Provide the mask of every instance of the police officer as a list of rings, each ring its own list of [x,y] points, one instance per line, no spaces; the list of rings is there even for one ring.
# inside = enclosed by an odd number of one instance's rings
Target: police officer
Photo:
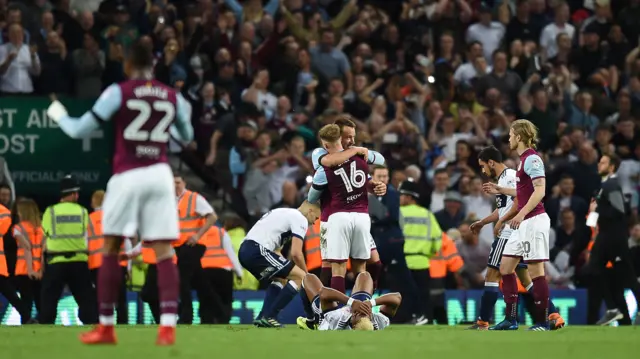
[[[44,233],[45,267],[42,280],[40,324],[54,324],[57,313],[57,305],[65,286],[68,286],[79,308],[79,318],[85,324],[94,324],[98,322],[97,313],[96,295],[92,285],[90,272],[88,266],[87,230],[89,218],[87,209],[77,203],[80,187],[76,178],[71,175],[66,175],[61,182],[61,198],[60,202],[47,208],[43,216],[42,227]]]
[[[594,276],[593,289],[602,293],[607,309],[604,316],[596,323],[600,325],[607,325],[616,320],[622,319],[623,315],[616,306],[606,278],[606,266],[609,261],[613,263],[619,273],[625,277],[620,281],[621,285],[626,284],[632,291],[636,299],[638,306],[640,306],[640,285],[636,279],[635,272],[631,261],[628,243],[628,220],[630,213],[629,205],[624,196],[619,180],[615,174],[620,164],[620,160],[615,154],[604,154],[598,164],[598,170],[603,179],[602,188],[591,205],[591,216],[597,216],[598,234],[594,243],[589,260],[589,268]],[[640,313],[635,320],[635,324],[640,324]],[[625,289],[621,286],[620,291]]]
[[[418,204],[419,198],[419,185],[410,179],[401,183],[399,190],[400,194],[400,224],[405,238],[404,253],[408,267],[418,290],[422,316],[417,319],[417,325],[426,324],[432,316],[432,310],[430,296],[430,275],[429,270],[430,258],[438,252],[442,245],[442,231],[433,213]]]

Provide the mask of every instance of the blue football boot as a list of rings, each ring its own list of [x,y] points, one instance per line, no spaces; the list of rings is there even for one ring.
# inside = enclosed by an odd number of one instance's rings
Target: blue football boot
[[[527,329],[529,331],[548,331],[550,330],[549,325],[548,323],[544,324],[536,324],[532,326]]]
[[[518,327],[518,322],[515,320],[513,320],[506,319],[501,322],[493,326],[489,327],[489,330],[518,330],[519,326]]]

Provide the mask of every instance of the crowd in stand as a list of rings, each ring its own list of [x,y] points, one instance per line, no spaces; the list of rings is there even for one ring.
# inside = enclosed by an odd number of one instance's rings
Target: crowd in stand
[[[486,257],[494,237],[490,225],[475,236],[467,225],[492,213],[495,199],[481,190],[483,182],[476,155],[483,146],[494,145],[504,152],[508,167],[517,167],[517,155],[509,153],[506,138],[512,120],[525,117],[540,129],[539,149],[546,164],[548,194],[544,202],[552,222],[551,262],[547,267],[549,280],[557,287],[580,286],[580,270],[592,232],[585,224],[590,202],[602,183],[595,166],[601,154],[616,153],[622,160],[618,175],[637,218],[640,184],[640,0],[517,0],[513,1],[441,0],[201,0],[197,1],[121,0],[90,1],[0,0],[0,91],[2,97],[56,94],[92,98],[108,85],[125,79],[123,61],[129,44],[138,39],[146,40],[156,56],[156,78],[181,90],[191,102],[196,141],[179,145],[180,156],[216,189],[231,199],[233,210],[248,224],[274,207],[297,207],[306,195],[313,171],[309,153],[318,146],[316,130],[348,112],[357,124],[356,144],[379,150],[387,160],[392,188],[409,177],[419,184],[421,205],[435,213],[443,231],[465,243],[463,259],[471,263]],[[629,241],[630,247],[640,248],[640,225],[634,224]],[[483,283],[469,279],[460,285],[471,289]],[[472,266],[479,276],[487,265]]]

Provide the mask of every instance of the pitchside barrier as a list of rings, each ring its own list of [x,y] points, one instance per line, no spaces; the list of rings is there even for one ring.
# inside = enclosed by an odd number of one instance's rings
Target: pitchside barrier
[[[476,290],[451,290],[446,292],[446,307],[449,321],[449,325],[475,321],[479,313],[479,308],[482,291]],[[560,313],[569,325],[586,325],[587,311],[587,295],[585,290],[578,290],[551,290],[551,296]],[[264,291],[236,291],[234,294],[232,324],[250,324],[261,309],[264,295]],[[140,300],[136,292],[128,292],[129,306],[129,324],[152,324],[153,320],[148,305]],[[59,302],[56,324],[61,325],[82,325],[78,317],[78,307],[72,296],[64,295]],[[296,297],[281,313],[279,318],[282,323],[287,324],[295,323],[297,317],[304,314],[301,301]],[[1,325],[20,325],[20,317],[17,311],[11,307],[7,307],[6,300],[0,296],[0,309]],[[631,318],[635,316],[637,309],[633,295],[627,290],[625,294]],[[495,322],[502,320],[505,307],[503,301],[499,300],[495,306]],[[521,323],[531,324],[531,319],[521,304],[520,309]],[[193,300],[194,314],[194,324],[199,324],[198,310],[199,306],[198,300]],[[193,298],[197,298],[194,292]]]

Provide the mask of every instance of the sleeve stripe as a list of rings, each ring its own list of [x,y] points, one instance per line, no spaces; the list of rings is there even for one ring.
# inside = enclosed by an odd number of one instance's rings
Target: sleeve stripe
[[[531,177],[531,180],[534,180],[539,178],[543,178],[547,177],[543,175],[541,176]]]
[[[328,184],[319,184],[313,183],[312,186],[315,189],[319,191],[322,191],[328,187]]]
[[[107,121],[101,117],[92,109],[91,108],[90,112],[94,117],[97,120],[101,123],[103,123]]]
[[[304,240],[304,237],[296,233],[292,233],[291,235],[292,237],[296,237],[302,240]]]
[[[326,156],[328,154],[326,153],[321,155],[318,158],[318,168],[323,167],[322,163],[321,162],[322,158]],[[317,168],[316,169],[317,171]]]

